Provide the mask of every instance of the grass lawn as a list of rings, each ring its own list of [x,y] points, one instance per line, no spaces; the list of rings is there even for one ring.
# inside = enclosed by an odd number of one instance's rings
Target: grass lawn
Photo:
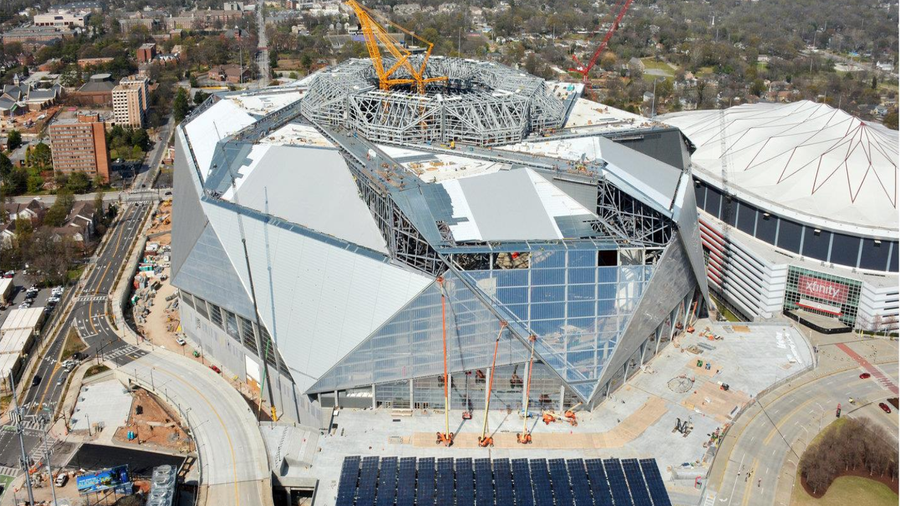
[[[0,475],[0,485],[2,485],[4,492],[10,488],[9,486],[13,480],[14,478],[15,477],[4,475]],[[1,497],[4,494],[0,494]]]
[[[73,328],[71,328],[64,345],[62,354],[63,360],[71,357],[73,353],[83,351],[87,347],[78,335],[77,331]]]
[[[799,483],[794,488],[791,504],[793,506],[844,506],[853,504],[871,506],[897,506],[899,497],[887,486],[879,482],[856,476],[844,476],[836,479],[822,498],[818,499],[808,495]]]
[[[660,70],[664,71],[668,73],[673,73],[676,71],[670,67],[666,62],[662,60],[658,61],[653,57],[647,57],[641,59],[646,69],[653,69]]]
[[[86,267],[84,264],[76,264],[67,271],[67,277],[68,281],[73,282],[77,282],[83,273]]]
[[[84,379],[101,373],[110,370],[107,366],[101,364],[99,365],[95,365],[90,367],[84,374]]]

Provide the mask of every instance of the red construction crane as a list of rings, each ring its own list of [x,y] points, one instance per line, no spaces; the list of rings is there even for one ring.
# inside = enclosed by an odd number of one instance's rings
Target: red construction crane
[[[633,0],[624,0],[620,9],[612,25],[605,35],[603,39],[587,65],[582,64],[574,53],[572,57],[576,64],[576,68],[570,68],[569,71],[578,73],[582,75],[582,80],[583,84],[587,85],[589,81],[589,73],[595,65],[601,54],[606,48],[609,41],[617,29],[621,21]]]

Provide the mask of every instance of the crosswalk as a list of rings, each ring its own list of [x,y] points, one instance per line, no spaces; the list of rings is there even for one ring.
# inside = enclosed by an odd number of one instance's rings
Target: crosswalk
[[[109,360],[114,360],[122,356],[134,354],[140,352],[141,356],[146,352],[132,345],[127,345],[107,353],[103,353],[103,358]]]
[[[0,466],[0,475],[5,476],[17,477],[22,471],[18,468],[11,467],[5,466]]]
[[[712,491],[708,491],[707,494],[706,499],[704,503],[704,506],[714,506],[717,494],[716,493]]]
[[[47,451],[51,450],[57,441],[52,435],[48,434],[47,435],[46,439],[42,440],[37,446],[36,445],[29,456],[32,462],[38,462],[42,460],[45,456],[45,450]]]
[[[80,302],[103,301],[107,300],[108,297],[105,295],[84,295],[77,297],[76,301]]]

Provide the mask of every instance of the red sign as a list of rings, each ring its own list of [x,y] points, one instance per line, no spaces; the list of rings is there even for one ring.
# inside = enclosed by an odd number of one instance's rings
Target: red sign
[[[846,285],[823,280],[809,276],[801,275],[799,278],[798,289],[801,294],[819,299],[837,303],[845,303],[848,297],[849,289]]]

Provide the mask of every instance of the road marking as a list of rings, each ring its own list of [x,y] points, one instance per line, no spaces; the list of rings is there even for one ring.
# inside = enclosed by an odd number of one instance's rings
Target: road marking
[[[106,295],[85,295],[77,297],[76,301],[79,302],[103,301],[108,300]]]
[[[884,388],[896,395],[900,392],[900,388],[892,382],[890,378],[883,373],[878,367],[872,364],[866,359],[851,349],[845,343],[840,343],[836,346],[873,376]]]
[[[240,499],[238,483],[238,476],[235,452],[234,447],[228,429],[223,420],[214,406],[203,393],[194,386],[183,379],[164,368],[156,366],[155,369],[168,375],[192,389],[203,399],[213,412],[218,419],[224,433],[231,453],[233,469],[234,479],[235,496],[236,504],[240,506]]]
[[[752,482],[756,473],[758,463],[756,459],[754,459],[748,476],[746,480],[747,484],[745,488],[742,500],[742,506],[746,506],[748,504],[750,497],[750,491],[752,486]]]
[[[813,399],[809,399],[799,405],[785,416],[781,418],[781,423],[776,423],[764,441],[762,446],[767,446],[775,435],[779,430],[790,418],[807,405],[814,401]]]

